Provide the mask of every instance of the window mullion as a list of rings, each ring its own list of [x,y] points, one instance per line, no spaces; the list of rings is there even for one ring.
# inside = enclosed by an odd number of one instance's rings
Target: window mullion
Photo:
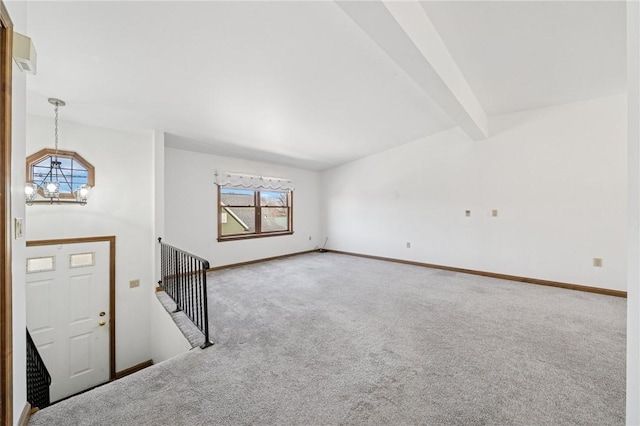
[[[256,218],[256,233],[258,234],[262,233],[262,224],[261,217],[262,219],[260,200],[260,191],[255,191],[255,197],[254,201]]]

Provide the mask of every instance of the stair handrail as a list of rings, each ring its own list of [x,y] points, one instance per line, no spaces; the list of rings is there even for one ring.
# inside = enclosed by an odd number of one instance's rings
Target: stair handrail
[[[51,376],[27,328],[26,330],[27,344],[27,363],[26,367],[27,373],[27,400],[32,408],[37,408],[42,409],[50,405],[50,386],[52,382]]]
[[[205,336],[205,340],[201,348],[205,348],[213,345],[209,333],[207,272],[210,266],[207,260],[186,251],[163,242],[161,236],[157,239],[161,247],[160,260],[161,278],[158,284],[176,304],[176,312],[183,311],[191,321]]]

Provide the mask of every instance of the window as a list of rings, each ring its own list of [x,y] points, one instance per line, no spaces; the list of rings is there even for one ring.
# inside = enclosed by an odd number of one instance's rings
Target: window
[[[292,191],[286,190],[249,189],[226,186],[218,186],[219,209],[218,214],[218,241],[292,234]]]
[[[95,178],[94,167],[75,152],[58,150],[57,152],[53,149],[43,149],[27,158],[27,180],[37,185],[40,191],[46,187],[46,183],[57,183],[60,198],[75,198],[76,191],[81,187],[93,187]]]
[[[26,272],[29,273],[39,272],[54,271],[55,269],[55,256],[49,256],[45,257],[27,258],[27,267]]]
[[[89,252],[87,253],[77,253],[69,255],[69,261],[70,268],[75,268],[86,267],[95,265],[95,252]]]

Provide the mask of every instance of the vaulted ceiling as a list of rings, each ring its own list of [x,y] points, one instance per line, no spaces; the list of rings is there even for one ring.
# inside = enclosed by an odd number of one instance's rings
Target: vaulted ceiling
[[[28,77],[28,113],[52,116],[47,97],[58,97],[68,102],[61,114],[61,119],[137,132],[156,129],[167,132],[167,146],[272,162],[321,171],[458,125],[476,140],[487,134],[486,119],[490,116],[624,92],[626,88],[625,2],[520,2],[389,2],[371,1],[349,2],[203,2],[103,2],[89,1],[67,2],[28,2],[28,32],[38,51],[38,75]]]

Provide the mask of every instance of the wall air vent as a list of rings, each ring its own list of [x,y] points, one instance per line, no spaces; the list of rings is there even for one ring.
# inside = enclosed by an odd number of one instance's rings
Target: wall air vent
[[[36,74],[37,54],[34,46],[32,40],[28,37],[14,31],[13,38],[13,57],[16,63],[21,70],[27,73]]]

